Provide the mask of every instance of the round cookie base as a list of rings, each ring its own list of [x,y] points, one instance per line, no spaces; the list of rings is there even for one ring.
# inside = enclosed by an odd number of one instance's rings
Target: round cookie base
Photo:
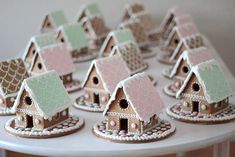
[[[168,83],[170,84],[165,85],[163,89],[163,92],[167,95],[175,98],[176,96],[176,94],[177,92],[171,89],[172,83]]]
[[[94,50],[90,52],[89,52],[86,54],[82,56],[76,57],[72,57],[73,62],[76,63],[85,62],[93,59],[97,57],[98,57],[98,52]]]
[[[168,68],[164,68],[162,71],[162,75],[167,78],[169,79],[173,79],[170,77],[170,73],[172,69],[172,67],[167,67]]]
[[[75,103],[72,105],[76,108],[84,111],[95,112],[103,112],[106,106],[107,105],[98,105],[94,103],[90,103],[86,102],[84,96],[79,96],[81,97],[76,98]]]
[[[81,82],[78,80],[73,80],[73,82],[63,85],[65,86],[66,90],[68,93],[72,93],[80,90],[81,88]]]
[[[181,104],[179,103],[178,103],[167,108],[166,111],[167,115],[168,115],[172,118],[180,121],[190,123],[209,124],[214,124],[225,123],[230,121],[235,120],[235,105],[231,104],[229,104],[229,106],[221,111],[218,112],[213,114],[201,114],[197,112],[187,112],[182,110],[181,108]]]
[[[163,52],[157,55],[157,60],[161,63],[169,65],[174,65],[175,63],[175,61],[170,61],[169,55],[163,54]]]
[[[51,138],[63,136],[71,134],[77,131],[83,127],[85,122],[84,123],[84,119],[74,116],[70,116],[69,118],[62,122],[57,124],[52,127],[51,128],[42,130],[43,131],[37,130],[32,130],[29,128],[15,127],[15,122],[16,118],[15,117],[8,120],[5,126],[5,130],[9,133],[18,137],[31,138]]]
[[[156,141],[161,140],[168,137],[174,133],[176,129],[174,125],[171,123],[165,120],[161,120],[159,124],[155,126],[151,129],[140,134],[134,133],[129,134],[122,131],[112,131],[106,130],[106,127],[107,121],[103,121],[100,123],[95,124],[92,130],[93,134],[98,137],[103,139],[119,143],[141,143],[152,142]]]
[[[153,57],[154,56],[158,53],[157,52],[154,48],[149,48],[149,49],[144,51],[143,49],[141,53],[142,55],[142,56],[144,59]]]

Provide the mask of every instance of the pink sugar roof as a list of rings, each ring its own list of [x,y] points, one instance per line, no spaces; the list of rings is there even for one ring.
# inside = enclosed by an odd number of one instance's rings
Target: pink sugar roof
[[[206,61],[209,60],[213,59],[212,53],[211,50],[205,47],[201,47],[199,48],[193,49],[185,51],[184,51],[177,61],[175,65],[172,70],[170,77],[173,77],[176,73],[177,70],[180,66],[180,64],[182,60],[186,60],[186,61],[190,67],[191,69],[193,66]]]
[[[181,38],[182,38],[193,35],[198,34],[199,34],[199,32],[195,25],[193,23],[187,24],[181,26],[175,27],[176,33],[177,31],[180,37]]]
[[[111,98],[108,103],[104,112],[104,116],[108,112],[111,102],[114,101],[117,93],[118,89],[123,88],[123,90],[127,100],[130,104],[134,110],[137,115],[138,118],[142,121],[149,121],[150,118],[154,115],[161,112],[164,106],[164,104],[156,88],[154,87],[149,78],[145,73],[138,73],[133,76],[126,79],[120,82],[116,88],[114,93],[112,94]]]
[[[65,44],[61,43],[63,44],[58,44],[46,47],[44,49],[40,50],[42,51],[38,54],[42,56],[41,57],[43,61],[42,61],[45,66],[47,71],[51,70],[55,70],[60,76],[72,73],[73,71],[74,73],[75,68],[70,55],[67,44]]]
[[[90,68],[88,71],[87,75],[83,84],[83,88],[84,87],[86,83],[90,73],[93,67],[95,67],[97,72],[101,79],[106,92],[111,93],[113,92],[117,84],[122,80],[130,76],[130,72],[124,61],[121,57],[113,56],[111,57],[109,57],[97,59],[92,61]]]

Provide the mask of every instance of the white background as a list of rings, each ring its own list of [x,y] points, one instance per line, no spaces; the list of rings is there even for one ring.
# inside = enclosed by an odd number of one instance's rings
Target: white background
[[[233,61],[235,58],[235,30],[234,32],[235,26],[235,0],[137,0],[135,1],[143,3],[148,11],[152,14],[157,23],[160,23],[166,13],[167,9],[174,5],[179,5],[193,16],[196,23],[200,31],[208,37],[234,75],[235,73],[235,62]],[[95,0],[20,0],[0,0],[0,58],[1,60],[13,57],[18,53],[24,50],[31,36],[39,33],[40,25],[45,14],[52,10],[63,9],[67,17],[70,22],[74,21],[77,13],[80,7],[83,3],[88,3]],[[130,2],[136,2],[130,0],[99,0],[98,3],[104,15],[108,26],[115,28],[120,21],[124,6],[125,3]]]

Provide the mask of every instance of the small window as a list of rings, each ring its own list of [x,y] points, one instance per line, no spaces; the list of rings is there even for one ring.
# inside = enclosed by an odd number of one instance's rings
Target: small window
[[[60,40],[63,44],[64,42],[64,38],[61,38]]]
[[[27,95],[24,99],[25,104],[30,105],[32,104],[32,99],[28,96]]]
[[[32,54],[34,55],[36,52],[35,48],[34,50],[33,48]]]
[[[85,28],[85,32],[88,32],[88,28]]]
[[[48,21],[47,26],[48,27],[52,26],[51,25]]]
[[[178,39],[174,39],[174,43],[177,45],[179,42],[179,40]]]
[[[98,78],[95,76],[94,76],[92,80],[93,80],[93,83],[97,85],[99,82]]]
[[[42,69],[42,64],[40,63],[37,64],[38,68],[38,69]]]
[[[182,71],[184,71],[182,72],[186,74],[190,71],[189,70],[187,66],[183,66]]]
[[[115,46],[113,45],[110,47],[112,51],[113,48]]]
[[[193,83],[192,88],[194,91],[198,92],[200,89],[199,84],[197,83]]]
[[[122,109],[126,109],[128,107],[128,103],[126,99],[121,99],[119,102],[119,104]]]

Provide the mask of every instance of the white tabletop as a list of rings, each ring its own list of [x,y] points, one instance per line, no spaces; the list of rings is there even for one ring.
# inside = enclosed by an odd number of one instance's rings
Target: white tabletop
[[[192,124],[175,121],[171,119],[163,113],[161,116],[163,119],[167,119],[176,124],[176,132],[168,138],[160,141],[150,143],[138,144],[127,144],[115,143],[98,138],[92,134],[91,129],[94,124],[104,118],[101,113],[95,113],[80,111],[72,107],[71,108],[72,113],[85,118],[85,126],[79,131],[73,134],[58,138],[42,139],[29,139],[12,136],[5,132],[4,127],[5,122],[11,117],[1,117],[0,126],[0,148],[6,149],[14,151],[38,155],[55,156],[112,156],[141,156],[160,155],[174,153],[181,151],[185,151],[200,148],[220,142],[230,138],[235,135],[235,122],[213,125]],[[177,101],[173,98],[166,96],[162,91],[163,86],[171,81],[161,76],[161,70],[167,66],[157,62],[154,56],[153,58],[146,60],[150,65],[147,72],[156,78],[158,82],[157,88],[166,106],[170,105]],[[86,63],[76,64],[77,70],[76,75],[82,80],[86,73],[90,63]],[[235,80],[216,53],[215,52],[215,57],[222,65],[234,91],[235,91]],[[77,97],[81,92],[72,94],[73,98]],[[235,103],[235,97],[231,97],[231,102]]]

